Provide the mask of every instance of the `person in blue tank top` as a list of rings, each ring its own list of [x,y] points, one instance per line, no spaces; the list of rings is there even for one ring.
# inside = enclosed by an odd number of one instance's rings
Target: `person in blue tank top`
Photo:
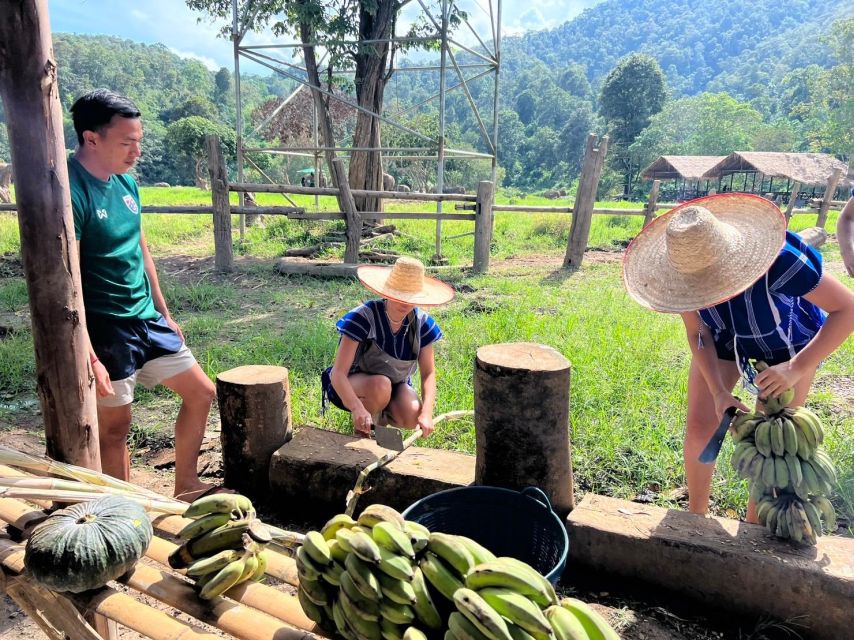
[[[742,411],[750,411],[732,392],[740,377],[758,393],[758,406],[764,397],[778,395],[792,386],[796,392],[791,407],[804,404],[819,363],[836,350],[854,330],[854,293],[823,269],[821,254],[786,229],[786,219],[775,204],[754,195],[727,193],[698,199],[680,205],[647,225],[628,247],[623,264],[624,283],[630,296],[646,307],[660,312],[679,313],[684,323],[692,357],[688,381],[684,457],[690,512],[707,513],[714,465],[700,463],[698,458],[728,408],[735,406]],[[760,360],[771,366],[758,374],[751,362]],[[747,520],[756,523],[754,504],[748,504]]]
[[[350,311],[338,321],[336,326],[341,336],[333,365],[324,370],[321,377],[324,408],[327,401],[351,414],[355,433],[369,438],[372,425],[381,420],[402,428],[421,428],[423,438],[433,432],[433,410],[436,393],[436,386],[433,344],[443,336],[436,322],[419,307],[442,305],[455,296],[452,288],[436,279],[425,276],[423,263],[415,259],[402,256],[392,267],[365,265],[357,269],[358,278],[365,287],[382,297],[378,300],[370,300]],[[421,374],[421,398],[411,384],[416,369]]]
[[[80,265],[83,297],[90,348],[90,362],[96,389],[100,454],[103,472],[128,481],[130,469],[127,441],[131,424],[131,407],[137,382],[151,388],[160,383],[176,392],[182,399],[175,426],[175,496],[189,502],[207,493],[225,491],[221,487],[201,482],[196,466],[209,410],[217,391],[186,345],[183,332],[170,315],[141,226],[141,206],[137,184],[128,173],[139,158],[143,131],[140,110],[127,98],[105,89],[96,89],[79,98],[70,109],[79,145],[68,165],[71,200]]]

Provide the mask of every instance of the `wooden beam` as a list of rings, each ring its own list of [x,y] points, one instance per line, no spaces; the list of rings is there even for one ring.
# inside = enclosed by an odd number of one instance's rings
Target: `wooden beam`
[[[229,198],[227,170],[219,138],[214,135],[207,135],[206,140],[213,212],[215,255],[215,265],[218,271],[229,272],[233,270],[233,252],[231,218]]]
[[[484,273],[488,271],[493,228],[493,206],[495,186],[491,181],[481,181],[478,186],[478,200],[476,205],[475,222],[475,235],[473,269],[475,273]]]
[[[355,277],[357,265],[353,264],[329,263],[311,263],[287,261],[282,258],[277,267],[278,274],[287,275],[304,275],[325,278],[350,277]]]
[[[796,181],[792,184],[789,196],[789,200],[785,212],[785,217],[788,222],[790,220],[795,207],[796,201],[798,197],[800,188],[800,182]]]
[[[819,210],[817,218],[816,227],[824,228],[833,197],[842,174],[842,169],[838,168],[834,171],[827,184],[825,192]]]
[[[588,137],[574,208],[568,243],[563,265],[565,267],[580,267],[589,237],[592,213],[599,182],[608,145],[608,135],[599,139],[596,135],[591,133]]]
[[[31,312],[37,383],[49,455],[55,459],[94,469],[100,469],[100,462],[94,379],[88,357],[89,341],[86,329],[79,264],[71,207],[57,72],[50,31],[47,0],[20,0],[0,3],[0,94],[3,102],[16,181],[16,194],[23,266]]]
[[[346,223],[346,243],[344,257],[344,262],[350,264],[358,263],[359,251],[359,242],[362,230],[362,217],[356,206],[355,200],[350,188],[348,175],[340,158],[335,158],[332,162],[332,167],[334,178],[339,190],[339,203],[345,215]]]
[[[267,193],[284,193],[308,195],[338,196],[338,188],[306,187],[291,185],[248,183],[230,183],[228,188],[232,191]],[[447,193],[437,194],[414,192],[380,191],[372,190],[351,189],[351,193],[355,196],[374,196],[386,199],[393,199],[423,201],[459,201],[476,202],[476,195],[466,194],[453,194]]]
[[[655,216],[658,196],[660,188],[660,180],[654,180],[653,182],[648,201],[644,209],[644,227],[653,220]]]

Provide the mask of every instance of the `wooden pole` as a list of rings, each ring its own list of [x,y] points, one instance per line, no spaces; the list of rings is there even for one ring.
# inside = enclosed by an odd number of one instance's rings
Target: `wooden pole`
[[[362,229],[362,220],[350,188],[348,175],[340,158],[336,158],[332,161],[335,183],[339,190],[339,203],[346,218],[346,241],[344,262],[348,264],[358,264],[359,246]]]
[[[532,485],[540,488],[547,494],[556,513],[564,517],[574,506],[572,466],[570,456],[569,425],[569,396],[571,365],[565,357],[551,347],[530,343],[506,343],[483,346],[477,350],[474,380],[474,404],[476,448],[475,483],[520,490]]]
[[[482,181],[478,183],[477,200],[475,211],[475,237],[473,267],[473,271],[477,273],[487,273],[489,266],[491,241],[492,237],[494,216],[493,212],[494,190],[494,183],[487,181]]]
[[[572,221],[567,249],[563,264],[564,267],[580,267],[588,241],[594,204],[608,144],[608,135],[598,139],[596,135],[591,133],[588,136],[579,185],[573,209]]]
[[[795,207],[795,204],[799,194],[800,186],[800,182],[794,181],[791,188],[789,195],[789,200],[785,212],[785,216],[788,222],[791,218],[792,214]]]
[[[842,174],[842,169],[838,168],[834,170],[834,171],[828,182],[819,210],[817,218],[816,226],[824,228],[833,197]]]
[[[19,0],[0,3],[0,94],[3,100],[15,177],[22,259],[31,313],[36,367],[36,378],[46,436],[48,455],[52,458],[93,469],[100,469],[94,380],[88,356],[89,342],[86,330],[78,256],[71,208],[57,73],[50,32],[47,0]]]
[[[644,211],[644,221],[643,225],[645,226],[652,221],[656,214],[656,208],[658,196],[660,188],[660,180],[654,180],[652,186],[649,197],[649,199]]]
[[[216,382],[218,403],[220,409],[222,454],[226,486],[251,495],[267,494],[269,488],[269,471],[271,455],[292,437],[291,398],[287,368],[264,365],[247,365],[219,373]]]
[[[215,265],[217,270],[224,272],[229,272],[233,270],[233,252],[231,218],[229,198],[229,184],[225,161],[218,136],[208,134],[206,138],[213,213],[215,251]]]

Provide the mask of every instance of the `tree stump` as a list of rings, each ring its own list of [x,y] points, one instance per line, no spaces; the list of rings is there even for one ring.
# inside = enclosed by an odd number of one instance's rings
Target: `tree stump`
[[[532,485],[541,488],[548,496],[556,513],[563,518],[574,506],[569,434],[569,394],[571,365],[565,357],[550,347],[532,343],[505,343],[483,346],[477,350],[474,384],[476,454],[475,484],[498,486],[518,490]]]
[[[288,371],[285,367],[259,365],[246,365],[220,373],[217,377],[217,391],[221,420],[221,443],[226,486],[255,495],[266,494],[269,490],[269,468],[272,454],[292,437],[291,402]]]
[[[826,242],[828,235],[826,231],[821,227],[809,227],[797,233],[805,243],[815,248],[819,248]]]

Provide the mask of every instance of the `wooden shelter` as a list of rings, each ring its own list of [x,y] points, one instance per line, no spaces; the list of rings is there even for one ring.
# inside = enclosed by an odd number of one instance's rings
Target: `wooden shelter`
[[[835,187],[842,188],[850,187],[854,180],[847,165],[828,154],[808,153],[754,152],[734,152],[718,162],[704,174],[704,178],[718,181],[719,191],[730,190],[771,195],[786,202],[793,186],[796,182],[801,188],[800,197],[816,196],[817,192],[823,192],[837,170],[841,173],[842,178]],[[743,175],[741,181],[737,177],[738,173]]]
[[[666,200],[676,201],[689,199],[709,194],[709,181],[705,176],[706,172],[723,160],[727,156],[690,156],[662,155],[642,171],[641,177],[646,180],[674,181],[671,187],[662,186],[661,197]],[[701,185],[704,180],[705,184]]]

